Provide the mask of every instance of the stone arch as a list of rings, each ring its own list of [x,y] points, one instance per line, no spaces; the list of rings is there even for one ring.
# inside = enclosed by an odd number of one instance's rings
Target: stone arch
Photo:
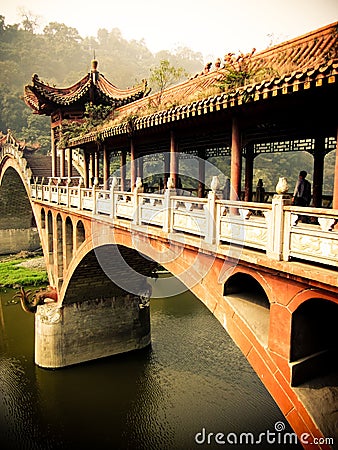
[[[62,280],[63,276],[63,232],[62,227],[63,229],[63,223],[61,215],[58,212],[56,219],[56,242],[57,262],[58,274],[58,278]]]
[[[54,251],[53,232],[53,216],[51,211],[49,209],[47,216],[47,234],[48,240],[47,238],[48,250],[48,257],[49,265],[53,267],[54,261]]]
[[[44,208],[42,208],[41,211],[40,215],[41,221],[41,229],[46,229],[46,214]]]
[[[130,291],[123,288],[129,283],[133,283],[134,291],[138,291],[139,295],[147,288],[145,280],[152,274],[154,268],[157,267],[157,263],[143,256],[137,251],[131,248],[113,244],[107,244],[90,250],[78,261],[76,266],[68,281],[68,285],[63,287],[65,291],[63,298],[63,304],[85,301],[101,299],[127,295]],[[125,275],[125,267],[121,267],[120,259],[116,257],[116,253],[120,253],[128,265],[137,273],[141,275],[140,279],[132,279],[129,275]],[[122,286],[116,281],[125,276],[127,281]]]
[[[65,222],[65,231],[66,261],[66,268],[68,267],[71,260],[73,256],[73,224],[71,219],[68,215]]]
[[[14,223],[17,228],[27,228],[31,227],[33,220],[33,213],[28,194],[20,176],[14,168],[8,167],[5,171],[2,177],[0,189],[0,207],[1,211],[0,224],[1,227],[13,228]]]
[[[333,371],[337,371],[338,341],[338,330],[337,326],[338,318],[338,304],[332,301],[321,298],[311,298],[299,305],[292,315],[291,330],[290,356],[291,370],[291,384],[295,386],[310,380],[317,376],[326,375]]]
[[[1,169],[0,200],[0,253],[4,254],[9,253],[16,253],[22,250],[32,251],[41,247],[40,237],[39,236],[34,214],[28,192],[27,187],[15,166],[14,162],[9,157],[0,165]],[[14,164],[13,168],[11,164]]]
[[[76,249],[78,249],[80,245],[84,242],[86,237],[85,234],[85,229],[82,221],[80,220],[79,220],[76,225]]]
[[[224,286],[223,294],[226,299],[253,331],[261,343],[266,346],[268,341],[270,318],[270,303],[264,288],[256,278],[249,274],[241,272],[237,272],[229,277],[225,283]]]

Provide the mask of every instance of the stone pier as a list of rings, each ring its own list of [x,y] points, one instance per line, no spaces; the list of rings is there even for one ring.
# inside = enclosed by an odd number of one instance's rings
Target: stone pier
[[[134,350],[143,348],[149,345],[151,340],[149,306],[138,296],[130,294],[122,296],[65,304],[61,307],[52,303],[39,306],[35,317],[35,361],[37,365],[46,368],[58,368]]]

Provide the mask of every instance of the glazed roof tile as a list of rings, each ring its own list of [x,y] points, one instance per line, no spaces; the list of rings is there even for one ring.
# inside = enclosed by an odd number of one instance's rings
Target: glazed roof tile
[[[269,48],[253,55],[250,61],[250,72],[260,71],[264,74],[264,69],[270,69],[266,73],[266,79],[261,81],[261,85],[268,89],[268,83],[279,83],[286,77],[296,73],[299,78],[311,75],[308,71],[311,68],[316,71],[319,67],[325,72],[327,63],[331,60],[338,58],[338,22],[329,25],[301,36]],[[206,74],[198,76],[192,79],[169,88],[162,92],[161,101],[163,105],[172,105],[190,97],[192,95],[202,94],[210,88],[225,78],[228,69],[224,68],[212,71]],[[118,108],[119,114],[125,114],[138,113],[147,108],[152,102],[156,102],[156,93],[134,103]],[[259,83],[255,85],[255,90],[259,89]],[[273,75],[268,77],[269,71],[272,71]]]
[[[226,69],[215,70],[186,81],[163,91],[161,95],[161,104],[167,107],[161,111],[150,114],[145,114],[152,102],[156,102],[158,93],[118,108],[119,117],[135,116],[132,129],[137,130],[157,125],[236,106],[240,105],[249,101],[257,101],[302,90],[319,87],[324,83],[330,84],[338,81],[338,21],[312,32],[267,49],[253,55],[250,62],[252,70],[259,69],[273,69],[273,74],[262,80],[225,92],[207,96],[208,89],[224,79],[226,75]],[[95,140],[99,131],[103,138],[130,132],[130,123],[108,124],[105,128],[71,140],[69,145],[77,145]],[[206,97],[199,100],[192,101],[191,96],[203,96],[204,92]]]

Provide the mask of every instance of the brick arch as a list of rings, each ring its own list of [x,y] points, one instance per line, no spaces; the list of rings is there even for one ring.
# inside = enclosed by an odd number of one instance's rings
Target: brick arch
[[[29,187],[21,172],[18,162],[12,158],[6,157],[0,162],[0,209],[1,213],[0,218],[0,253],[15,253],[24,250],[32,251],[41,247],[41,237],[39,233],[37,225],[40,221],[40,217],[36,215],[30,199]],[[15,192],[15,196],[13,198],[13,192]]]
[[[73,250],[74,252],[73,244],[74,238],[73,233],[74,235],[73,227],[74,229],[72,219],[68,216],[67,215],[65,222],[65,242],[66,262],[66,266],[67,268],[73,256]]]
[[[235,272],[228,277],[223,286],[223,293],[224,297],[227,301],[255,334],[262,345],[268,345],[270,322],[270,302],[264,286],[264,278],[258,274],[253,275],[250,271],[245,271],[238,268]]]
[[[85,241],[86,237],[85,228],[83,223],[82,220],[78,220],[76,223],[75,231],[76,235],[76,250],[78,249],[81,244]]]
[[[31,228],[35,222],[34,213],[32,208],[28,189],[16,168],[11,166],[8,166],[3,169],[1,176],[0,195],[0,207],[1,211],[0,224],[1,228]],[[13,192],[15,192],[15,198],[13,198]]]
[[[328,299],[314,296],[300,303],[297,308],[293,311],[291,323],[290,352],[291,374],[291,380],[293,387],[322,375],[326,375],[338,369],[337,359],[338,355],[338,330],[337,326],[338,318],[338,302],[333,301]]]
[[[56,242],[57,264],[57,275],[60,280],[62,280],[63,276],[64,265],[63,262],[63,219],[60,213],[59,212],[56,216],[56,227],[55,231],[56,235]]]
[[[0,162],[0,186],[2,185],[5,174],[7,169],[11,168],[16,171],[17,174],[20,178],[28,194],[29,190],[29,189],[26,178],[22,175],[22,170],[20,166],[19,162],[14,156],[10,155],[5,155],[3,159]]]
[[[321,298],[338,304],[338,297],[329,294],[318,289],[312,288],[306,288],[301,290],[296,294],[292,298],[287,306],[288,310],[292,313],[297,310],[300,305],[308,300],[312,298]]]
[[[99,299],[108,297],[125,295],[135,289],[140,293],[146,288],[145,278],[152,275],[153,270],[158,264],[144,257],[138,252],[133,249],[121,245],[111,244],[107,244],[102,246],[90,249],[77,264],[68,280],[67,285],[63,287],[64,292],[63,301],[64,304]],[[120,264],[122,260],[118,257],[120,253],[122,258],[131,268],[130,274],[126,274],[126,268]],[[129,291],[123,287],[127,287],[130,283],[134,283]],[[122,285],[119,283],[123,279]],[[137,274],[141,275],[138,279]]]
[[[44,208],[41,208],[40,215],[40,221],[41,221],[40,223],[41,229],[45,229],[46,227],[46,213]]]
[[[241,266],[237,266],[234,270],[229,273],[229,276],[222,280],[223,282],[223,291],[224,295],[227,283],[234,283],[234,280],[239,279],[239,283],[241,278],[248,279],[252,283],[261,291],[261,295],[265,297],[268,303],[270,304],[274,302],[273,291],[271,287],[271,281],[261,273],[256,270],[250,270],[250,268],[245,268]],[[246,284],[242,285],[242,292],[245,288],[245,285]]]

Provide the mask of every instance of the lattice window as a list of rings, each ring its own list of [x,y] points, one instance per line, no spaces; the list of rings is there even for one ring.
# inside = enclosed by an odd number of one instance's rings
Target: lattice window
[[[278,141],[262,143],[254,143],[254,154],[269,153],[289,152],[294,151],[302,151],[313,152],[315,144],[315,139],[297,139],[299,140],[287,141]]]
[[[329,152],[335,149],[337,145],[336,139],[332,137],[329,137],[325,138],[325,149]]]

